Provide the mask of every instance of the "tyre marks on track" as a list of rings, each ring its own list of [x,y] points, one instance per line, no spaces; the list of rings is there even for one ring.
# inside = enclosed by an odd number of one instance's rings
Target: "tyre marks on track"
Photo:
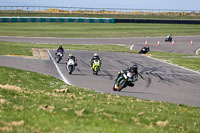
[[[89,60],[91,57],[93,52],[89,51],[76,51],[71,50],[67,51],[75,55],[78,59],[78,65],[76,69],[71,76],[67,74],[65,69],[61,66],[64,64],[60,64],[59,66],[61,70],[64,74],[66,78],[69,78],[71,82],[78,86],[92,89],[99,92],[103,92],[126,96],[133,96],[141,98],[152,100],[160,100],[169,102],[189,104],[192,105],[200,106],[200,101],[199,97],[200,91],[200,75],[191,71],[184,69],[162,62],[136,54],[117,53],[107,52],[98,52],[102,60],[102,65],[101,70],[98,75],[93,75],[90,66]],[[127,87],[120,92],[113,92],[112,87],[114,83],[115,78],[120,70],[124,69],[131,66],[131,65],[136,64],[139,66],[139,80],[135,84],[134,88]]]

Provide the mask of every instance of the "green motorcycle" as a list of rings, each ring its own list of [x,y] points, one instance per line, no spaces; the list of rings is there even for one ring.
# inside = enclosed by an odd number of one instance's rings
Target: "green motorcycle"
[[[131,73],[129,71],[126,75],[125,73],[120,75],[115,81],[115,83],[113,87],[113,90],[116,91],[120,91],[124,88],[125,88],[130,85],[131,82],[133,82],[133,76],[135,76]]]

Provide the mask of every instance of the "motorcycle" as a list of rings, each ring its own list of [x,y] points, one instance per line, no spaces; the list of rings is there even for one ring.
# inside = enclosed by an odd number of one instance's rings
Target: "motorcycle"
[[[145,54],[149,52],[150,50],[150,48],[148,47],[143,47],[139,52],[139,54]]]
[[[172,36],[168,36],[165,40],[165,42],[172,42]]]
[[[75,63],[73,59],[69,59],[66,64],[67,64],[66,70],[67,69],[69,74],[71,75],[72,73],[75,69]]]
[[[100,60],[94,60],[92,66],[93,73],[94,75],[98,75],[98,73],[100,70],[100,64],[101,66]]]
[[[134,75],[132,73],[128,72],[127,75],[125,73],[120,75],[115,81],[115,83],[113,87],[114,92],[115,91],[119,91],[119,92],[124,88],[125,88],[133,82],[133,77]],[[134,84],[131,85],[134,86]]]
[[[55,58],[57,63],[59,63],[61,60],[63,56],[63,55],[62,51],[57,51],[56,56]]]

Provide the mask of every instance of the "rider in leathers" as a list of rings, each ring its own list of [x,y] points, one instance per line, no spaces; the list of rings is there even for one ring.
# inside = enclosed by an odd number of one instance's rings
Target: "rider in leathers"
[[[97,53],[94,53],[93,56],[90,61],[91,67],[92,69],[93,61],[96,60],[100,60],[100,66],[102,62],[100,58]]]
[[[172,39],[172,34],[170,34],[165,38],[171,41]]]
[[[63,45],[59,45],[58,49],[56,51],[55,55],[59,52],[61,52],[62,56],[64,54],[64,50],[62,46]]]
[[[119,72],[117,77],[116,80],[118,80],[118,78],[124,74],[128,75],[126,74],[129,72],[133,74],[132,79],[132,81],[128,83],[128,87],[129,86],[133,87],[134,86],[134,82],[138,80],[138,66],[136,65],[134,65],[130,67],[122,70]],[[119,83],[117,83],[117,87],[116,87],[112,89],[115,91],[116,91],[120,88],[117,88],[119,87]]]
[[[69,54],[69,56],[66,60],[66,65],[70,58],[71,59],[73,60],[75,64],[73,65],[77,66],[78,64],[77,65],[77,61],[76,57],[71,54]]]

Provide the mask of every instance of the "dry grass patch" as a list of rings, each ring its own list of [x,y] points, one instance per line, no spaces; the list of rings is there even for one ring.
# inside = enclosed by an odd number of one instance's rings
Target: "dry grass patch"
[[[5,85],[0,84],[0,88],[9,90],[22,91],[22,88],[15,86],[7,84]]]
[[[0,121],[0,123],[1,123],[6,126],[3,127],[0,127],[0,131],[5,132],[9,132],[13,130],[13,127],[23,126],[24,124],[24,120],[20,120],[22,121],[14,121],[6,123],[7,122]]]
[[[54,112],[52,111],[56,108],[54,106],[44,105],[40,105],[38,109],[39,110],[43,110],[49,112]]]

